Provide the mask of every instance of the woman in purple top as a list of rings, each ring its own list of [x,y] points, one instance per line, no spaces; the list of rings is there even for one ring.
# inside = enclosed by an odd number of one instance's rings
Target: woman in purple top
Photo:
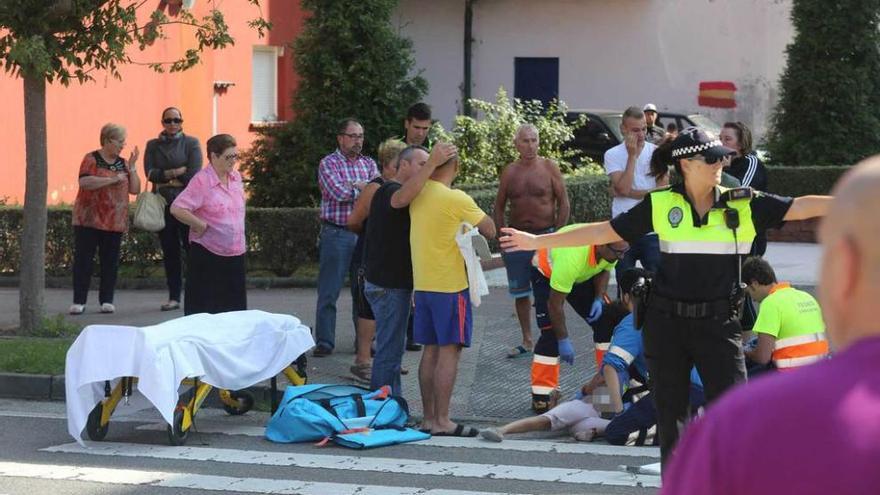
[[[194,176],[188,185],[177,197],[171,207],[171,213],[179,220],[190,227],[190,247],[185,288],[184,313],[188,315],[198,313],[217,313],[247,309],[245,279],[245,200],[241,174],[233,168],[238,158],[235,138],[227,134],[219,134],[208,140],[207,151],[210,166],[204,168]]]

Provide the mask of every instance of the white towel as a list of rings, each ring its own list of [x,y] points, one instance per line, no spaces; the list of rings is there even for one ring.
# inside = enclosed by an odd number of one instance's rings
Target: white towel
[[[469,286],[469,292],[471,303],[474,307],[478,307],[481,303],[481,296],[489,294],[489,288],[478,256],[473,246],[472,237],[480,235],[478,230],[468,223],[463,222],[460,226],[456,235],[456,241],[462,256],[465,262]]]

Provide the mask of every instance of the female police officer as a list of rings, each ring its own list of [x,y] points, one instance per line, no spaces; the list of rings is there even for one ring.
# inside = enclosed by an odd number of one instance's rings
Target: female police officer
[[[690,128],[657,149],[652,158],[652,173],[663,172],[672,164],[684,181],[672,186],[649,193],[641,203],[610,221],[589,224],[574,230],[537,236],[507,228],[501,230],[507,235],[500,239],[503,249],[530,250],[547,247],[606,244],[624,239],[631,242],[652,231],[657,233],[660,241],[661,259],[649,298],[643,338],[656,401],[662,461],[666,462],[678,436],[678,422],[684,419],[687,412],[690,368],[695,365],[704,382],[706,397],[709,403],[734,383],[746,379],[737,306],[740,291],[738,278],[740,257],[749,253],[755,235],[788,220],[798,220],[824,215],[831,197],[806,196],[795,199],[771,195],[746,188],[727,190],[719,187],[723,163],[733,151],[722,146],[720,141],[700,129]]]

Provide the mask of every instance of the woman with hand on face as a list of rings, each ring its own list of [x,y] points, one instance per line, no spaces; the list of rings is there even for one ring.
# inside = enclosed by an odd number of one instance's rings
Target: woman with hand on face
[[[126,130],[121,126],[109,123],[102,127],[100,134],[101,148],[86,155],[81,162],[79,173],[79,190],[74,204],[72,220],[75,238],[73,276],[74,294],[73,303],[69,309],[69,314],[78,315],[84,312],[94,264],[94,255],[97,250],[100,262],[100,283],[99,294],[100,312],[111,313],[116,311],[113,303],[122,234],[128,230],[129,196],[138,194],[140,190],[140,181],[136,171],[139,150],[136,146],[127,161],[119,156],[126,143]]]
[[[189,237],[190,245],[188,258],[184,307],[184,314],[207,313],[217,313],[247,309],[245,278],[245,201],[242,177],[234,167],[238,157],[235,138],[227,134],[219,134],[206,141],[209,165],[196,174],[170,207],[171,214],[190,228]]]
[[[163,129],[158,137],[147,142],[144,159],[146,178],[166,201],[165,218],[165,227],[158,233],[163,254],[163,259],[169,296],[167,301],[160,306],[162,311],[176,310],[180,307],[182,283],[182,256],[189,248],[189,228],[170,214],[170,206],[191,179],[202,167],[202,156],[198,139],[184,134],[182,128],[183,119],[180,110],[174,107],[169,107],[163,111],[161,120]]]

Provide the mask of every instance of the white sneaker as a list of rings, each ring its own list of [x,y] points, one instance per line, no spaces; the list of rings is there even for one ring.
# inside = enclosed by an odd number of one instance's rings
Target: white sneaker
[[[79,315],[84,313],[85,307],[84,305],[80,304],[72,304],[69,309],[69,314],[74,315]]]
[[[100,308],[100,312],[109,314],[110,313],[114,313],[115,311],[115,307],[113,304],[109,303],[103,303]]]

